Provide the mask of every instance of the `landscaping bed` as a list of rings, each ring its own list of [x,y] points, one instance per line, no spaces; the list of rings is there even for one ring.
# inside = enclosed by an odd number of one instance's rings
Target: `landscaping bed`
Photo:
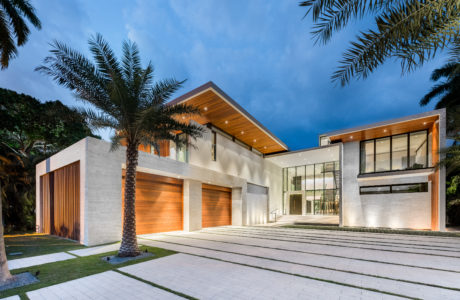
[[[53,253],[74,250],[82,248],[86,247],[78,243],[78,242],[50,235],[33,233],[31,234],[25,234],[5,235],[5,244],[8,260]],[[23,253],[16,255],[11,255],[11,253]]]
[[[323,225],[284,225],[279,227],[287,228],[308,229],[321,230],[342,231],[359,232],[382,233],[395,234],[416,235],[431,236],[454,237],[460,237],[460,232],[440,232],[434,231],[412,230],[402,230],[382,228],[376,228],[354,227],[343,227]]]

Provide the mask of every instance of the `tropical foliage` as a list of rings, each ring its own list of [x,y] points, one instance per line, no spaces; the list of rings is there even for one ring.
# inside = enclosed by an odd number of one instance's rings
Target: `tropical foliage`
[[[365,78],[388,59],[393,58],[400,62],[403,72],[411,71],[434,57],[441,50],[448,46],[458,38],[460,29],[460,0],[454,0],[315,0],[308,0],[300,2],[300,6],[307,8],[306,16],[311,16],[314,26],[312,32],[315,42],[324,44],[330,41],[334,33],[346,27],[350,22],[370,18],[374,19],[372,27],[360,32],[345,52],[338,68],[332,76],[332,80],[345,85],[353,78]]]
[[[3,198],[3,213],[6,232],[21,230],[35,230],[35,164],[56,152],[87,136],[92,136],[90,129],[86,126],[84,118],[76,111],[65,106],[59,101],[51,101],[43,103],[32,97],[9,90],[0,88],[0,175],[1,191]]]
[[[145,68],[142,67],[138,48],[136,44],[128,41],[123,42],[122,57],[119,62],[113,51],[100,34],[90,38],[89,43],[94,62],[88,59],[80,53],[57,41],[52,44],[51,56],[46,58],[43,65],[37,69],[45,74],[50,76],[58,83],[73,91],[77,97],[87,103],[91,104],[93,108],[82,110],[89,122],[96,128],[109,128],[113,130],[112,143],[112,149],[116,148],[123,140],[126,145],[126,164],[123,231],[119,256],[135,256],[139,254],[136,235],[135,198],[136,169],[138,162],[138,149],[141,144],[146,145],[150,144],[159,152],[159,142],[163,140],[171,140],[182,146],[184,142],[177,133],[184,133],[194,139],[202,134],[201,126],[190,124],[182,120],[181,116],[199,113],[196,108],[185,105],[169,106],[167,102],[171,95],[179,89],[183,82],[172,79],[153,82],[153,65],[149,62]]]
[[[431,76],[431,80],[438,83],[432,87],[430,91],[420,100],[420,105],[425,106],[433,100],[438,99],[438,101],[435,106],[436,109],[442,108],[446,108],[447,114],[447,129],[449,136],[455,138],[460,134],[460,39],[459,42],[451,49],[449,59],[446,64],[432,72]]]
[[[27,42],[30,32],[30,30],[24,19],[26,19],[35,27],[39,29],[41,28],[41,23],[36,15],[34,7],[31,5],[29,0],[0,0],[0,61],[1,69],[7,68],[9,65],[10,59],[14,58],[17,54],[17,46],[22,46]],[[16,43],[14,40],[16,37]]]

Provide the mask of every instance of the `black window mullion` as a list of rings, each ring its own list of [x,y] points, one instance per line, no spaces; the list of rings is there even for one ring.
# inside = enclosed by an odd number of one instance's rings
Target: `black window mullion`
[[[392,146],[392,142],[393,136],[390,136],[390,171],[392,171],[392,151],[393,153],[392,149],[393,151]]]
[[[376,171],[376,139],[373,140],[374,150],[374,154],[373,169],[374,174]]]

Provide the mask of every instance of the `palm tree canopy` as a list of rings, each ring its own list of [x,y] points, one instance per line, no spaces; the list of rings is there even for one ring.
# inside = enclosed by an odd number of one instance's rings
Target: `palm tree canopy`
[[[153,67],[150,61],[144,69],[141,65],[138,47],[134,42],[124,41],[121,61],[117,60],[113,51],[101,35],[97,34],[89,39],[90,51],[94,59],[94,63],[80,53],[57,41],[52,43],[51,56],[44,59],[44,64],[35,69],[54,78],[55,81],[73,91],[79,99],[92,104],[96,109],[82,109],[83,114],[94,128],[109,128],[114,130],[112,141],[113,148],[117,147],[123,139],[130,145],[149,144],[159,150],[158,141],[163,140],[172,140],[180,145],[185,142],[176,133],[181,132],[195,138],[201,135],[202,130],[200,126],[181,122],[178,116],[195,114],[199,113],[196,108],[185,105],[169,106],[167,101],[183,82],[171,78],[153,83]]]
[[[24,19],[25,18],[35,27],[39,29],[41,28],[41,23],[37,16],[36,16],[34,7],[31,5],[29,0],[0,0],[0,59],[1,69],[7,68],[10,60],[16,56],[17,52],[16,44],[20,46],[24,45],[28,39],[30,32],[30,30]],[[16,36],[16,43],[15,45],[14,38]]]
[[[443,108],[447,108],[447,131],[449,136],[454,137],[458,137],[460,130],[460,49],[460,42],[457,42],[451,50],[449,54],[449,59],[445,65],[433,71],[431,75],[431,80],[437,82],[425,96],[420,101],[420,106],[425,106],[433,100],[435,99],[439,99],[435,106],[436,109]]]
[[[352,20],[359,20],[372,15],[375,19],[375,27],[359,33],[344,54],[339,66],[332,76],[332,80],[345,85],[354,77],[359,78],[365,78],[389,58],[395,58],[401,62],[402,71],[407,72],[411,71],[434,57],[438,51],[448,46],[458,38],[460,30],[460,0],[309,0],[303,1],[298,5],[307,8],[306,16],[311,16],[314,24],[312,32],[315,42],[325,44],[330,40],[334,33],[342,29]]]

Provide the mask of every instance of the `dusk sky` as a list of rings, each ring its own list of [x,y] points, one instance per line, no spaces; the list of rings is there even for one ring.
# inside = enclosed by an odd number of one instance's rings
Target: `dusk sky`
[[[129,1],[118,0],[104,1],[87,0],[83,1],[39,0],[32,2],[44,27],[39,31],[33,29],[28,43],[19,49],[19,57],[13,60],[6,71],[0,71],[0,86],[30,95],[43,101],[58,99],[70,106],[83,105],[74,98],[70,91],[58,86],[49,78],[34,71],[48,54],[50,47],[48,43],[56,39],[88,55],[87,39],[97,31],[106,38],[116,52],[120,53],[122,41],[128,38],[138,43],[144,65],[151,60],[156,70],[156,78],[174,77],[188,80],[176,97],[209,81],[213,81],[293,150],[317,146],[319,134],[333,130],[346,128],[431,110],[434,106],[420,107],[418,101],[434,84],[428,80],[432,70],[442,65],[446,59],[441,55],[409,75],[402,76],[399,62],[389,61],[366,80],[354,80],[344,88],[331,83],[330,78],[350,40],[356,35],[359,23],[336,34],[331,42],[324,46],[314,45],[310,34],[311,24],[309,19],[303,19],[305,9],[298,6],[298,1],[233,0],[223,1],[153,1],[149,0]],[[108,133],[102,132],[102,136],[106,138]]]

